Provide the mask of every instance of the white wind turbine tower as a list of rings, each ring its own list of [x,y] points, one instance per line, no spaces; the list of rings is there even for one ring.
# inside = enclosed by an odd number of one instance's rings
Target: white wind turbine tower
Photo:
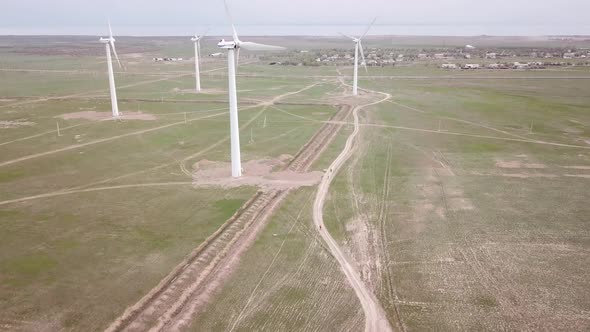
[[[204,38],[206,35],[206,33],[200,36],[195,34],[195,36],[191,39],[194,43],[195,51],[195,67],[196,85],[196,89],[197,93],[202,91],[201,90],[200,71],[200,40]]]
[[[376,22],[376,17],[370,24],[367,28],[364,34],[360,37],[354,37],[342,34],[343,36],[351,39],[355,44],[354,72],[353,85],[353,94],[354,96],[358,95],[358,64],[359,66],[358,60],[359,50],[362,58],[362,64],[367,72],[368,72],[365,59],[364,52],[362,45],[362,39],[366,36],[372,26]]]
[[[228,50],[228,70],[229,92],[230,116],[231,138],[231,152],[232,174],[233,178],[242,176],[239,130],[236,79],[236,64],[239,63],[239,54],[241,48],[253,51],[270,51],[283,50],[283,47],[260,44],[252,42],[244,42],[240,40],[238,36],[232,20],[227,1],[224,1],[226,12],[232,28],[233,37],[233,41],[220,40],[217,47]]]
[[[119,113],[115,83],[113,67],[112,63],[111,50],[114,54],[120,68],[123,68],[116,51],[115,44],[115,39],[114,39],[110,23],[110,21],[108,22],[109,30],[109,38],[100,38],[100,42],[105,44],[107,56],[107,60],[109,80],[110,92],[111,97],[112,109],[113,118],[119,118]]]

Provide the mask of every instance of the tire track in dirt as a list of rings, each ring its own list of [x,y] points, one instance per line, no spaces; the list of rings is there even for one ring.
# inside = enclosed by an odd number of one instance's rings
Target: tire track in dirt
[[[402,126],[389,125],[372,123],[360,123],[359,126],[364,127],[387,128],[410,131],[442,135],[466,137],[475,138],[505,141],[526,143],[544,145],[559,147],[581,149],[590,149],[590,146],[586,146],[571,144],[553,142],[530,139],[523,139],[504,137],[462,133],[458,132],[442,131],[427,129]],[[329,122],[310,118],[307,118],[291,114],[292,115],[306,120],[312,122]],[[341,121],[333,121],[334,123],[338,123],[344,125],[349,125],[352,123]]]
[[[590,146],[585,146],[569,144],[526,139],[511,138],[494,136],[471,134],[462,133],[445,131],[441,131],[426,129],[401,126],[388,125],[380,124],[364,123],[359,126],[369,127],[384,128],[388,128],[411,131],[444,135],[467,137],[476,138],[506,141],[527,143],[560,147],[571,148],[586,149],[590,149]]]
[[[360,129],[359,122],[358,111],[364,108],[382,103],[390,99],[392,95],[381,93],[386,97],[376,102],[355,107],[353,111],[354,123],[354,131],[348,138],[345,146],[341,153],[332,163],[328,172],[323,178],[319,186],[314,204],[313,215],[313,219],[318,231],[328,246],[332,254],[340,264],[341,268],[358,297],[365,314],[365,331],[391,331],[391,327],[387,319],[384,311],[376,297],[371,293],[361,279],[357,270],[340,248],[337,243],[326,229],[323,220],[323,208],[333,177],[352,154],[356,138]]]
[[[55,192],[20,198],[11,200],[1,201],[0,206],[10,204],[18,203],[32,200],[48,198],[70,195],[80,193],[85,193],[102,191],[124,189],[136,188],[157,187],[169,186],[188,185],[192,185],[192,182],[157,182],[153,183],[132,184],[112,186],[101,187],[84,189]]]
[[[436,117],[439,119],[443,119],[463,123],[482,128],[497,132],[511,137],[525,141],[534,142],[541,142],[527,137],[512,133],[487,125],[466,120],[454,117],[442,116],[444,117]],[[395,105],[403,107],[420,113],[427,114],[433,114],[428,111],[422,110],[400,103],[396,101],[390,101],[389,102]]]
[[[72,145],[57,149],[39,153],[26,156],[10,160],[0,163],[0,167],[2,167],[50,155],[62,152],[78,149],[84,147],[107,142],[123,138],[152,132],[187,123],[184,121],[180,121],[156,127],[141,130],[133,132],[110,137],[96,140],[85,143],[77,144]],[[226,111],[188,120],[190,122],[222,116],[226,114]]]
[[[14,143],[31,139],[39,137],[46,135],[57,133],[57,130],[50,130],[52,131],[48,131],[29,136],[20,138],[5,142],[0,143],[0,146],[2,146]],[[92,124],[92,122],[90,123],[85,123],[66,127],[60,128],[61,133],[62,132],[67,130]],[[106,119],[102,120],[97,121],[100,122],[111,120],[109,119]]]
[[[18,142],[24,141],[51,134],[56,134],[58,130],[51,130],[44,132],[40,133],[29,136],[23,137],[9,141],[4,142],[0,143],[0,146],[2,146]],[[226,108],[215,109],[200,111],[174,113],[158,114],[157,117],[160,118],[166,116],[187,114],[196,113],[204,113],[217,112],[225,109]],[[62,133],[67,130],[80,127],[87,126],[97,123],[97,122],[114,121],[114,119],[103,119],[97,121],[79,124],[65,127],[61,127],[60,130]]]
[[[33,100],[29,100],[5,105],[0,105],[0,109],[3,108],[35,103],[52,100],[72,99],[86,96],[87,97],[94,94],[103,92],[108,90],[100,89],[102,90],[96,90],[69,95],[52,97],[41,98]],[[146,81],[125,85],[118,87],[118,89],[123,89],[165,81],[177,78],[189,76],[194,74],[180,74],[178,75],[172,76],[159,79]],[[0,143],[0,147],[1,146],[17,142],[32,139],[49,134],[56,133],[58,130],[53,130],[34,135],[17,139],[11,141]],[[61,128],[62,132],[64,130],[70,129],[81,126],[87,125],[86,123],[77,125]],[[221,70],[227,67],[221,67],[205,71],[203,72],[211,72]],[[100,120],[103,121],[107,121],[111,119]]]
[[[390,182],[391,172],[392,152],[393,148],[390,142],[387,151],[387,158],[384,175],[382,195],[380,203],[380,209],[378,218],[380,231],[380,241],[382,253],[384,257],[383,263],[384,269],[385,285],[390,303],[394,310],[397,324],[400,331],[406,331],[406,328],[401,317],[399,305],[399,299],[395,291],[395,285],[393,281],[393,276],[390,270],[390,254],[388,248],[388,242],[386,226],[385,224],[387,212],[387,204],[390,194]]]
[[[443,181],[443,179],[437,169],[433,167],[432,169],[437,179],[437,182],[440,188],[441,194],[441,199],[443,203],[444,211],[444,216],[448,216],[449,214],[449,207],[447,195]]]
[[[180,121],[152,128],[150,128],[133,132],[101,139],[85,143],[72,145],[62,148],[44,152],[22,157],[0,163],[0,167],[9,165],[53,154],[63,152],[80,148],[91,145],[107,142],[126,137],[143,134],[179,125],[187,123],[184,121]],[[250,106],[246,109],[264,106],[265,108],[271,106],[277,101],[285,97],[297,94],[323,83],[322,82],[318,82],[293,92],[286,93],[282,95],[275,97],[269,101],[266,101],[259,104]],[[226,112],[222,112],[187,120],[191,122],[216,117],[222,116],[226,114]]]
[[[233,332],[240,322],[245,312],[249,306],[253,299],[258,289],[271,269],[281,252],[284,246],[288,239],[288,235],[290,235],[299,222],[302,214],[306,207],[310,201],[309,201],[300,209],[299,213],[293,222],[281,244],[276,252],[267,268],[260,278],[258,282],[254,288],[251,292],[246,303],[238,315],[235,321],[231,323],[231,328],[229,328],[229,332]]]
[[[50,96],[36,99],[32,100],[28,100],[10,104],[0,105],[0,109],[5,108],[35,103],[53,100],[59,100],[73,98],[77,97],[86,96],[98,93],[102,93],[109,90],[103,89],[98,89],[96,90],[88,91],[62,96]],[[151,80],[134,83],[118,86],[117,90],[135,87],[165,81],[167,81],[184,77],[193,76],[195,73],[181,73],[183,74],[174,75],[167,77]],[[226,66],[221,67],[203,71],[203,73],[218,71],[227,68]]]
[[[0,105],[0,109],[5,108],[30,104],[54,100],[61,100],[74,98],[79,97],[86,96],[98,93],[102,93],[108,90],[104,89],[100,89],[96,90],[88,91],[62,96],[50,96],[36,99],[32,100],[27,100],[15,103],[3,105]],[[125,85],[117,87],[117,90],[122,89],[140,86],[174,79],[183,77],[190,76],[189,74],[183,74],[169,77],[146,81]]]

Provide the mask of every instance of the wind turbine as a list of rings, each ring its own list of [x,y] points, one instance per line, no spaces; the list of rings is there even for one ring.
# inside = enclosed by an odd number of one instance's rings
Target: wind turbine
[[[358,62],[359,50],[362,58],[362,64],[367,72],[368,72],[365,59],[364,52],[362,45],[362,38],[365,37],[376,20],[376,17],[369,25],[366,30],[364,34],[360,37],[354,37],[342,34],[343,36],[351,39],[355,44],[354,72],[353,87],[353,94],[354,96],[358,95]]]
[[[240,146],[238,113],[236,79],[236,65],[239,61],[239,54],[241,48],[252,51],[269,51],[284,50],[285,48],[281,47],[241,41],[238,36],[226,1],[224,0],[225,9],[232,28],[233,37],[233,41],[225,41],[223,38],[218,44],[218,48],[227,49],[228,53],[228,71],[229,93],[230,115],[231,143],[231,153],[232,177],[236,178],[242,175]]]
[[[196,85],[196,89],[197,93],[202,91],[201,90],[200,71],[200,40],[204,38],[205,37],[207,32],[204,33],[204,34],[200,36],[195,34],[195,36],[191,39],[194,43],[195,51],[195,67]]]
[[[109,38],[100,38],[101,43],[105,44],[107,56],[107,60],[109,79],[110,93],[111,97],[112,109],[113,118],[119,118],[119,113],[115,83],[113,67],[112,63],[111,50],[114,54],[120,68],[123,68],[116,51],[115,44],[115,40],[112,31],[110,21],[108,22],[109,30]]]

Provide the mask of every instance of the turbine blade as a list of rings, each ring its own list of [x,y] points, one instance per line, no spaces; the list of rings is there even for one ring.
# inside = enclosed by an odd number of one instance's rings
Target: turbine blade
[[[235,60],[236,66],[236,74],[239,66],[240,54],[240,48],[237,48],[236,51],[236,56]]]
[[[199,62],[201,58],[200,41],[201,40],[197,40],[197,53],[199,58]]]
[[[276,51],[285,50],[286,48],[279,46],[277,46],[262,44],[251,42],[240,42],[239,47],[251,51]]]
[[[337,33],[346,38],[348,38],[354,40],[355,40],[355,38],[349,35],[347,35],[339,32]]]
[[[371,23],[369,25],[364,33],[359,39],[361,39],[365,37],[375,22],[377,18],[375,17]]]
[[[109,35],[109,36],[112,40],[113,36],[112,30],[111,26],[110,19],[108,19]]]
[[[359,48],[362,59],[362,64],[364,67],[367,73],[368,73],[368,69],[366,63],[364,52],[362,45],[362,43],[359,39]]]
[[[225,10],[226,10],[226,14],[230,22],[230,24],[232,28],[234,42],[238,43],[239,42],[239,38],[237,34],[237,32],[233,23],[233,20],[230,12],[229,7],[227,3],[227,0],[224,0]]]
[[[111,39],[110,43],[112,50],[118,63],[120,68],[124,68],[123,67],[118,56],[117,52],[116,51],[115,44]]]

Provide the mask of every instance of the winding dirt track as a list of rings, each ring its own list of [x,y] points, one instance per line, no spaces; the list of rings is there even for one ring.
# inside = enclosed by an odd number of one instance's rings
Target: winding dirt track
[[[313,219],[318,231],[328,246],[332,254],[337,260],[359,299],[365,315],[365,331],[370,332],[392,331],[384,311],[379,302],[374,295],[366,286],[361,279],[359,274],[354,265],[342,251],[337,243],[326,229],[323,220],[323,208],[333,177],[352,154],[356,138],[360,129],[359,122],[358,111],[366,107],[378,104],[387,101],[392,97],[388,94],[386,94],[385,98],[377,102],[355,107],[353,111],[354,123],[354,131],[349,137],[343,150],[331,165],[329,170],[320,183],[314,204],[313,211]]]

